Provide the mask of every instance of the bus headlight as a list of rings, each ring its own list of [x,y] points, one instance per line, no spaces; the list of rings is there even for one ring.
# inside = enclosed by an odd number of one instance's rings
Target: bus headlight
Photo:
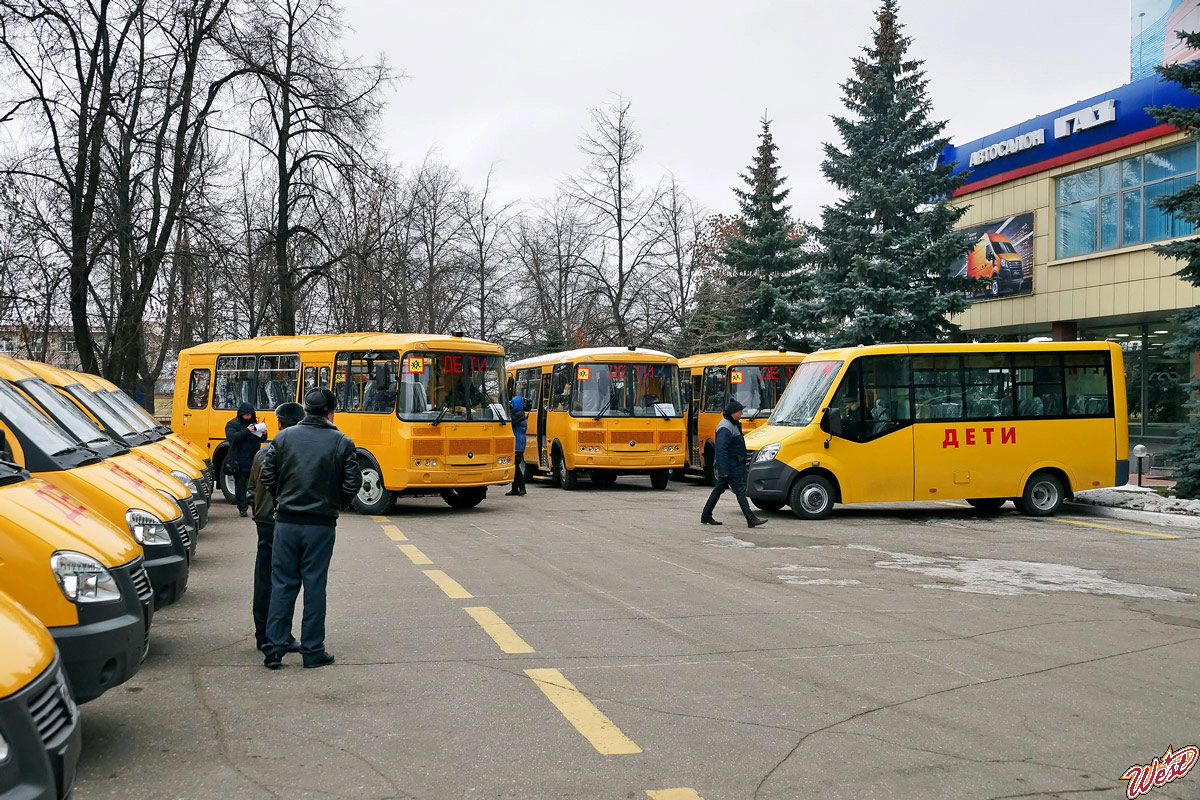
[[[171,470],[170,475],[184,485],[192,495],[194,499],[200,498],[200,491],[196,483],[192,478],[182,471]]]
[[[125,516],[130,531],[136,540],[143,545],[154,545],[171,544],[171,537],[164,523],[156,516],[146,511],[138,509],[130,509]]]
[[[780,448],[780,443],[774,443],[765,446],[757,452],[754,463],[771,461],[775,459]]]
[[[70,551],[60,551],[53,554],[50,559],[50,567],[63,594],[71,601],[77,603],[96,603],[117,600],[121,597],[120,588],[109,571],[95,559],[82,553]]]

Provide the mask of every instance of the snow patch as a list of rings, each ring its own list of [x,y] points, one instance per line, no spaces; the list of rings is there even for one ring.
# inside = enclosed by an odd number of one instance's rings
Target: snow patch
[[[703,544],[714,547],[733,548],[756,548],[754,543],[745,541],[731,535],[722,535],[714,536],[704,540]]]
[[[1190,516],[1200,516],[1200,500],[1188,500],[1164,497],[1148,488],[1133,486],[1098,489],[1077,492],[1074,496],[1076,502],[1100,506],[1172,514],[1178,514]]]
[[[821,572],[829,572],[832,568],[790,564],[777,564],[771,568],[773,572],[780,573],[776,577],[781,581],[790,585],[829,586],[844,586],[861,585],[860,581],[853,579],[814,578],[808,576],[808,573]]]

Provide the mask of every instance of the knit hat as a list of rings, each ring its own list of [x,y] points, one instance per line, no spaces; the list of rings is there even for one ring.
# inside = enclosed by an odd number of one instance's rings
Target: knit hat
[[[733,414],[744,410],[745,406],[735,399],[730,399],[727,403],[724,410],[724,415],[732,416]]]

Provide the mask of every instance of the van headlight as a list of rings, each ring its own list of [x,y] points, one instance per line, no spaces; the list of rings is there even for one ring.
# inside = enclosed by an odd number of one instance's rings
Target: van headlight
[[[138,509],[130,509],[125,516],[130,531],[136,540],[143,545],[154,545],[171,544],[170,534],[162,520],[149,512]]]
[[[780,447],[780,443],[774,443],[765,446],[757,452],[755,459],[755,463],[774,460],[777,456]]]
[[[109,571],[95,559],[82,553],[70,551],[60,551],[53,554],[50,559],[50,567],[64,595],[74,603],[95,603],[119,600],[121,596],[120,588]]]
[[[201,496],[199,488],[193,479],[185,473],[177,470],[171,470],[170,475],[185,486],[195,499]]]

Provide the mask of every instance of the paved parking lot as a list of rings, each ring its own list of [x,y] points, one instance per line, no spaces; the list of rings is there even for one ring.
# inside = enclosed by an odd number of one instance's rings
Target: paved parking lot
[[[102,798],[706,798],[911,798],[1124,797],[1126,769],[1200,740],[1200,702],[1194,685],[1200,658],[1200,532],[1070,515],[1036,522],[1010,512],[987,518],[957,503],[841,508],[827,522],[803,523],[778,512],[766,527],[748,531],[728,497],[718,509],[724,528],[697,524],[706,488],[684,483],[656,493],[645,479],[629,478],[609,490],[582,484],[575,493],[534,484],[525,498],[505,498],[499,488],[474,512],[453,511],[436,498],[403,501],[391,518],[343,517],[330,580],[329,648],[339,659],[333,668],[304,671],[292,655],[281,672],[265,671],[253,644],[249,608],[255,534],[251,523],[220,503],[202,539],[187,596],[156,616],[151,656],[134,681],[86,706],[79,800]],[[1200,768],[1151,794],[1150,798],[1200,797]]]

